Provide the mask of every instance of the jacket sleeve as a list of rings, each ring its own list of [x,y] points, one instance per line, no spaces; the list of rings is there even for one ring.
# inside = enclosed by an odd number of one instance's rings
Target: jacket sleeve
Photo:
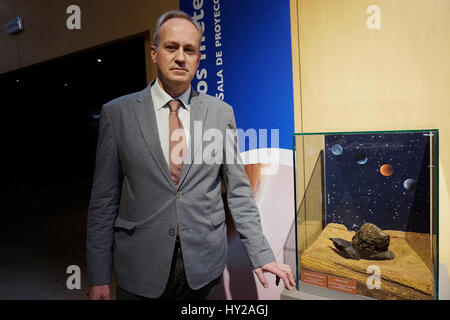
[[[87,236],[86,243],[87,255],[88,283],[91,285],[102,285],[111,283],[112,265],[113,231],[114,221],[118,210],[121,188],[122,176],[116,142],[113,132],[112,124],[109,117],[107,104],[102,108],[99,126],[99,134],[96,155],[96,163],[87,220]]]
[[[235,118],[232,108],[229,108],[229,115],[227,119],[226,135],[222,168],[223,176],[223,181],[227,191],[227,203],[236,229],[240,237],[253,268],[260,267],[270,262],[275,261],[275,257],[266,238],[263,233],[259,211],[257,207],[253,196],[253,192],[243,165],[240,155],[237,137]]]

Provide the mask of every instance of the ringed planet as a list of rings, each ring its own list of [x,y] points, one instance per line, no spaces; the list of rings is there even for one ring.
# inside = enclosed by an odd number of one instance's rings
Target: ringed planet
[[[384,176],[390,176],[393,174],[393,170],[394,171],[392,166],[388,164],[383,164],[380,168],[380,173]]]

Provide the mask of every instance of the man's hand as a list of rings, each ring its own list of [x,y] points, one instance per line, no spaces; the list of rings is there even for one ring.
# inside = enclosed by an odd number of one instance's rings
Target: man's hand
[[[261,267],[254,269],[254,271],[262,285],[266,288],[268,287],[268,282],[263,273],[269,272],[276,275],[276,285],[278,285],[280,281],[280,277],[284,282],[285,286],[288,290],[291,290],[291,285],[295,287],[296,286],[295,279],[291,271],[290,266],[273,261]]]
[[[110,291],[110,286],[108,283],[107,285],[91,286],[89,293],[89,300],[111,300]]]

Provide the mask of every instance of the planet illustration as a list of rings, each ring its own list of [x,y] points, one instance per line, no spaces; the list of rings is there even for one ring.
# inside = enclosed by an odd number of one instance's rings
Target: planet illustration
[[[336,144],[332,146],[331,149],[332,154],[337,156],[342,154],[343,153],[343,149],[341,145],[337,144]]]
[[[393,174],[393,170],[394,171],[392,166],[388,164],[383,164],[380,168],[380,173],[384,176],[390,176]]]
[[[369,158],[365,155],[367,154],[361,153],[357,153],[355,157],[357,163],[361,165],[363,165],[367,163],[368,159]]]
[[[407,191],[411,191],[415,190],[415,189],[417,185],[417,181],[413,179],[408,179],[406,180],[405,180],[403,185],[404,187]]]

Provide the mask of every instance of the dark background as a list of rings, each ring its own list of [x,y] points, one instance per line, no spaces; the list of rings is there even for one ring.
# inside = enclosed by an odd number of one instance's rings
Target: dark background
[[[430,229],[430,148],[430,131],[422,132],[354,134],[344,135],[326,135],[325,140],[326,203],[326,223],[333,222],[343,224],[350,230],[356,231],[366,222],[375,223],[380,229],[428,233]],[[393,166],[393,173],[389,176],[385,176],[380,173],[380,168],[384,163]],[[416,187],[409,191],[403,186],[406,179],[413,179],[418,182]],[[343,148],[342,154],[338,155],[333,154],[332,147],[337,144]]]
[[[0,135],[1,149],[0,166],[2,175],[0,186],[0,211],[2,219],[0,237],[0,299],[70,299],[85,296],[87,292],[85,250],[86,220],[92,177],[95,165],[95,154],[99,113],[103,104],[122,95],[141,90],[147,85],[145,62],[144,37],[136,37],[98,48],[75,54],[9,73],[0,75],[1,100]],[[66,270],[69,265],[77,265],[81,268],[82,290],[68,290],[66,286]]]

